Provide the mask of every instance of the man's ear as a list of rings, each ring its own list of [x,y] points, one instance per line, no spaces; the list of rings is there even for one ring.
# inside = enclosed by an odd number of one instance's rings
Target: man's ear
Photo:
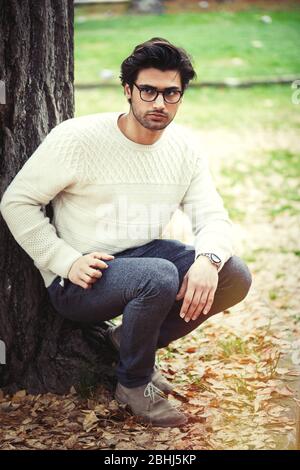
[[[127,99],[127,100],[131,98],[131,93],[130,86],[126,83],[124,87],[124,93]]]

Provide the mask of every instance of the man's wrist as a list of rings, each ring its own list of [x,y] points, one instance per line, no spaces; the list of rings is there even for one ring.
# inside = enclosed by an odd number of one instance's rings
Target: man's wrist
[[[215,268],[218,269],[217,266],[212,263],[211,262],[207,257],[203,255],[199,255],[195,260],[194,264],[195,263],[205,265],[205,264],[207,265]]]
[[[204,253],[201,253],[197,254],[196,259],[195,261],[200,259],[201,260],[205,259],[206,258],[209,263],[213,266],[217,268],[218,272],[220,267],[221,267],[222,261],[219,256],[214,253],[202,252]]]

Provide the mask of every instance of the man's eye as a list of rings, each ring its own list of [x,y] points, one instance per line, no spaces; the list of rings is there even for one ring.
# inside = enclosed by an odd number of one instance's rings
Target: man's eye
[[[155,93],[156,91],[152,88],[143,88],[143,89],[142,91],[147,94],[151,94],[150,95]]]
[[[166,96],[169,97],[173,96],[178,93],[177,92],[176,90],[175,90],[166,90],[165,93]]]

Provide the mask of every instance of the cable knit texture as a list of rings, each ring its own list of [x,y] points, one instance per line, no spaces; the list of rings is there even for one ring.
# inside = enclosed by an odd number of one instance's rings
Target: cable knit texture
[[[0,208],[3,216],[15,239],[34,261],[48,287],[57,275],[66,278],[73,263],[83,254],[95,251],[101,251],[112,254],[147,243],[156,238],[162,238],[164,230],[176,209],[180,208],[190,216],[194,232],[196,256],[201,252],[214,252],[222,259],[221,268],[232,254],[232,224],[212,180],[207,161],[199,149],[191,131],[173,123],[168,126],[158,141],[151,145],[138,144],[125,137],[118,127],[117,121],[121,113],[101,113],[67,120],[55,127],[31,156],[7,188],[2,198]],[[41,209],[52,200],[54,215],[51,223]]]

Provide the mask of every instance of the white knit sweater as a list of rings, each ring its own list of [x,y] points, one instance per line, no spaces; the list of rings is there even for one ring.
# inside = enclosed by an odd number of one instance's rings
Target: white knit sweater
[[[2,198],[0,208],[3,216],[15,239],[34,261],[48,287],[57,275],[66,278],[73,263],[83,254],[94,251],[101,251],[113,254],[128,248],[140,246],[156,238],[162,238],[164,229],[177,208],[181,208],[190,217],[194,231],[196,256],[201,252],[214,252],[222,259],[222,267],[232,254],[232,224],[212,180],[206,160],[193,140],[190,131],[173,123],[168,126],[158,141],[152,145],[137,144],[124,136],[116,122],[121,113],[101,113],[67,120],[55,127],[28,160],[7,188]],[[51,223],[41,210],[52,199],[54,215]]]

